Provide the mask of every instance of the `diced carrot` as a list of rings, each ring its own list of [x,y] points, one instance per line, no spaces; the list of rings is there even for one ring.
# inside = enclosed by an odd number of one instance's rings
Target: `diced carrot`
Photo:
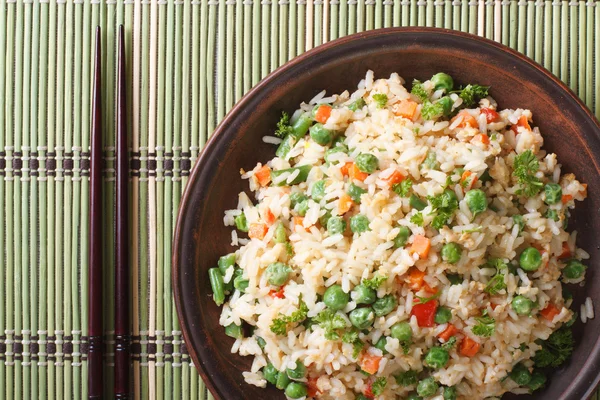
[[[490,141],[489,137],[485,134],[478,134],[473,137],[472,142],[480,142],[485,145],[489,145]]]
[[[510,129],[516,134],[518,134],[518,127],[522,127],[526,129],[527,130],[531,131],[531,128],[528,122],[527,117],[523,116],[521,116],[518,121],[517,124],[513,125],[512,125]]]
[[[478,180],[478,176],[470,171],[464,171],[461,177],[460,182],[461,186],[465,192],[473,188]]]
[[[351,197],[347,194],[343,194],[340,198],[339,200],[338,211],[338,215],[342,215],[349,211],[350,210],[354,203]]]
[[[261,240],[263,239],[268,231],[268,228],[266,224],[260,223],[252,223],[249,227],[249,232],[248,234],[250,238],[255,238]]]
[[[445,342],[447,342],[450,338],[458,333],[458,329],[453,325],[452,324],[448,324],[447,328],[442,332],[437,335],[437,337]]]
[[[558,257],[558,259],[563,259],[571,257],[572,253],[569,247],[567,242],[563,242],[562,247],[562,252]]]
[[[349,176],[353,179],[355,179],[361,181],[361,182],[365,180],[368,176],[368,174],[361,171],[355,163],[352,163],[352,164],[349,169]]]
[[[359,364],[362,370],[370,374],[375,374],[378,370],[380,362],[382,358],[381,356],[375,355],[365,352],[362,356]]]
[[[461,342],[459,346],[459,353],[464,356],[468,357],[472,357],[476,355],[480,347],[480,344],[466,336],[465,336],[463,340]]]
[[[331,115],[332,107],[328,105],[324,104],[323,104],[318,107],[318,108],[315,114],[315,120],[320,123],[325,124],[330,116]]]
[[[308,397],[314,397],[321,393],[319,389],[318,388],[317,383],[318,377],[313,376],[308,378],[307,383],[307,393]]]
[[[343,176],[348,176],[349,174],[350,167],[355,163],[352,162],[346,162],[340,169],[341,172]]]
[[[426,275],[424,271],[420,271],[417,267],[412,267],[408,272],[409,287],[413,290],[416,291],[420,290],[422,288],[424,281],[424,276]]]
[[[264,212],[264,217],[263,215],[264,220],[269,226],[273,224],[274,223],[276,219],[274,215],[271,211],[270,208],[266,208]]]
[[[397,170],[395,170],[389,177],[382,179],[387,182],[390,188],[397,184],[402,182],[405,178],[405,176]]]
[[[267,165],[263,165],[260,169],[257,170],[254,174],[260,186],[264,186],[268,185],[271,180],[270,169]]]
[[[497,121],[499,117],[499,115],[495,110],[488,108],[481,108],[481,113],[485,114],[487,123],[492,123]]]
[[[495,310],[499,305],[494,303],[490,303],[490,306],[492,310]]]
[[[547,307],[540,311],[540,314],[547,320],[551,322],[553,321],[555,316],[557,316],[560,312],[560,311],[554,304],[550,303],[549,303]]]
[[[395,115],[410,119],[413,119],[418,105],[417,103],[411,100],[406,99],[397,104],[394,112]]]
[[[452,117],[451,123],[462,117],[462,119],[458,126],[459,128],[462,127],[466,127],[468,126],[474,128],[478,127],[478,123],[476,119],[468,112],[464,110],[458,113],[453,119]]]
[[[432,288],[428,283],[424,282],[423,286],[423,290],[424,290],[428,293],[432,295],[433,295],[437,294],[438,290],[436,287]]]
[[[286,285],[282,286],[278,289],[276,290],[274,289],[269,292],[269,296],[273,298],[277,298],[281,299],[285,298],[284,290],[285,286]]]
[[[415,235],[413,242],[410,249],[410,253],[417,253],[421,259],[427,258],[431,247],[431,243],[430,239],[422,235]]]
[[[564,205],[573,199],[573,196],[569,194],[565,194],[567,195],[562,195],[562,199],[561,200]]]

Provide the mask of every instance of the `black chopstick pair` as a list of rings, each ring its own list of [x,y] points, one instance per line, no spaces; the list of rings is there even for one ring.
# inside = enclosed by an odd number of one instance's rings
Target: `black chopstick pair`
[[[130,366],[129,293],[128,183],[129,179],[125,98],[126,94],[124,29],[120,24],[118,32],[117,111],[116,182],[116,224],[115,295],[115,364],[114,397],[118,399],[129,399],[130,390],[129,370]],[[88,373],[88,399],[102,399],[104,395],[103,362],[104,354],[103,331],[102,274],[102,168],[101,77],[101,32],[99,26],[96,31],[92,109],[90,180],[90,225],[89,248],[89,278]]]

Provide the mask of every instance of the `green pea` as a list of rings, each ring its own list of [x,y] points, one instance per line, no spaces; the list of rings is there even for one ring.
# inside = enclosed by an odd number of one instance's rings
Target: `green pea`
[[[328,164],[332,163],[331,159],[331,155],[335,154],[336,153],[345,153],[349,150],[346,148],[341,146],[337,146],[326,150],[324,158],[327,164]]]
[[[532,376],[528,369],[523,364],[519,363],[514,366],[512,370],[509,374],[509,377],[516,383],[520,386],[524,386],[531,382]]]
[[[333,216],[328,219],[327,224],[327,230],[330,235],[341,234],[346,230],[346,222],[342,217],[338,216]]]
[[[473,218],[479,214],[487,209],[487,202],[485,194],[481,189],[474,189],[468,191],[465,195],[465,200],[467,203],[467,205],[473,215]]]
[[[434,170],[439,168],[439,162],[437,161],[437,157],[435,152],[431,151],[429,151],[426,156],[426,157],[421,165],[426,167],[426,168]]]
[[[241,213],[234,218],[234,221],[237,229],[242,232],[248,232],[249,229],[246,217],[244,213]]]
[[[460,259],[462,254],[462,250],[461,246],[453,242],[444,244],[441,250],[441,256],[443,260],[451,264],[456,264]]]
[[[300,216],[304,217],[309,208],[309,204],[308,200],[304,200],[301,202],[296,204],[295,208],[294,206],[294,211]]]
[[[375,290],[364,285],[360,284],[356,286],[352,291],[351,296],[353,300],[357,304],[370,304],[374,303],[377,299],[377,294]]]
[[[454,101],[448,96],[444,96],[437,101],[437,103],[441,104],[443,109],[443,115],[445,116],[449,116],[452,112],[452,107],[454,103]]]
[[[523,296],[519,295],[514,297],[511,303],[511,307],[517,314],[522,315],[529,315],[533,309],[534,305],[533,301]]]
[[[285,173],[293,174],[296,170],[299,171],[298,175],[289,183],[285,180],[281,182],[277,183],[277,186],[286,186],[290,185],[290,186],[299,184],[306,181],[309,173],[312,168],[312,165],[305,165],[296,167],[274,171],[271,171],[271,177],[274,179]]]
[[[292,399],[297,399],[306,397],[308,392],[306,384],[298,382],[292,382],[286,387],[285,392],[286,396]]]
[[[405,321],[394,324],[391,326],[390,331],[391,331],[390,336],[402,342],[406,342],[411,340],[413,334],[412,329],[409,323]]]
[[[383,354],[388,354],[388,352],[385,348],[385,347],[387,344],[387,338],[384,336],[383,336],[379,338],[379,340],[375,343],[374,347],[375,347],[383,352]]]
[[[395,295],[389,294],[377,300],[373,304],[373,308],[376,316],[380,317],[388,314],[394,310],[398,304]]]
[[[320,180],[314,184],[311,191],[311,195],[312,199],[316,202],[320,202],[323,198],[325,193],[325,188],[326,184],[325,180]]]
[[[361,188],[353,183],[350,183],[349,187],[348,188],[347,193],[357,205],[361,203],[361,195],[367,193],[367,190]]]
[[[235,263],[235,253],[231,253],[224,256],[220,257],[218,261],[218,265],[219,269],[223,275],[224,275],[229,267],[234,265]]]
[[[443,399],[446,400],[456,400],[457,396],[456,387],[452,386],[450,387],[444,387],[443,394]]]
[[[313,121],[309,113],[305,113],[298,118],[292,125],[293,130],[292,135],[297,139],[299,139],[306,135],[309,129],[309,128]]]
[[[366,329],[372,325],[374,320],[374,313],[372,307],[367,307],[363,308],[359,308],[352,310],[349,314],[349,319],[353,326],[360,330]]]
[[[348,303],[349,299],[349,294],[344,292],[340,285],[332,285],[326,290],[323,296],[323,301],[331,310],[336,311],[345,308]]]
[[[356,165],[361,172],[368,173],[370,174],[376,171],[379,165],[379,161],[376,156],[368,153],[361,153],[355,158]]]
[[[279,145],[276,151],[276,156],[282,158],[286,158],[290,151],[294,146],[296,142],[296,138],[292,135],[287,135],[282,141]]]
[[[416,393],[414,392],[411,393],[407,395],[406,400],[423,400],[423,398]]]
[[[233,284],[234,288],[238,290],[243,294],[248,287],[249,285],[249,280],[244,278],[241,274],[240,274],[233,279]]]
[[[439,387],[438,383],[434,379],[433,377],[427,377],[419,382],[417,386],[417,392],[419,396],[426,397],[433,396],[437,391]]]
[[[307,370],[304,364],[298,361],[296,361],[296,367],[293,369],[287,368],[286,371],[288,377],[294,380],[299,380],[304,378],[306,374]]]
[[[563,277],[567,279],[577,279],[584,275],[587,267],[579,261],[574,259],[568,261],[565,267],[563,268],[562,273]]]
[[[226,335],[235,339],[242,339],[244,336],[243,331],[241,325],[231,324],[225,327],[225,333]]]
[[[442,368],[446,366],[449,360],[449,355],[447,350],[443,348],[439,347],[432,347],[426,355],[424,360],[426,365],[435,369]]]
[[[395,238],[393,240],[394,244],[394,248],[400,248],[405,246],[410,236],[411,232],[409,228],[405,226],[400,226],[399,228],[399,232]]]
[[[266,346],[266,342],[262,337],[258,336],[256,336],[256,341],[260,348],[264,350],[264,349]]]
[[[287,282],[292,271],[290,267],[283,263],[279,262],[276,262],[269,265],[266,270],[266,273],[268,277],[268,284],[275,286],[282,286]]]
[[[422,211],[427,205],[427,203],[414,194],[411,194],[409,201],[410,206],[418,210],[418,211]]]
[[[555,183],[549,183],[544,186],[545,199],[545,203],[549,205],[556,204],[562,200],[562,189],[560,185]]]
[[[208,272],[209,274],[209,279],[213,293],[213,299],[216,305],[219,306],[223,304],[225,297],[225,293],[224,285],[223,276],[218,268],[210,268]]]
[[[332,217],[331,212],[328,210],[327,209],[323,215],[319,217],[319,222],[323,227],[327,227],[328,222]]]
[[[274,237],[273,237],[275,242],[278,243],[285,243],[287,240],[287,234],[286,229],[283,223],[279,223],[276,228],[275,230]]]
[[[560,219],[557,211],[552,209],[548,209],[545,214],[545,218],[550,219],[554,221],[559,221],[559,219]]]
[[[449,308],[441,306],[437,310],[434,319],[436,324],[444,324],[449,322],[452,318],[452,314]]]
[[[442,89],[449,93],[453,88],[454,85],[453,78],[449,75],[445,73],[441,72],[434,75],[431,79],[431,81],[434,86],[434,90]]]
[[[291,382],[290,378],[288,376],[285,372],[280,372],[278,375],[276,382],[276,387],[281,390],[285,389]]]
[[[356,111],[363,108],[366,104],[365,100],[361,97],[362,98],[359,98],[349,105],[348,108],[352,111]]]
[[[350,218],[350,228],[353,233],[361,233],[366,231],[369,230],[369,221],[368,219],[365,215],[359,214],[356,215]]]
[[[540,251],[533,247],[529,247],[524,250],[521,254],[519,259],[519,263],[521,267],[524,271],[536,271],[540,266],[542,261]]]
[[[331,130],[327,129],[321,123],[317,123],[310,127],[310,137],[318,144],[323,146],[329,144],[333,137],[333,133]]]
[[[293,192],[289,195],[290,201],[290,207],[293,208],[300,203],[304,201],[308,200],[308,197],[304,194],[300,192]]]
[[[546,383],[547,379],[545,375],[541,372],[537,370],[533,372],[531,376],[531,380],[526,385],[530,390],[530,392],[533,392],[544,387]]]
[[[409,371],[405,371],[401,372],[394,376],[396,383],[400,386],[404,387],[414,385],[418,383],[418,375],[417,371],[413,370],[407,370]]]
[[[279,372],[271,363],[268,363],[262,370],[264,378],[270,383],[274,385],[276,384],[278,378]]]
[[[519,233],[520,233],[524,230],[525,226],[525,222],[522,215],[513,215],[512,217],[514,224],[518,225],[519,229]]]

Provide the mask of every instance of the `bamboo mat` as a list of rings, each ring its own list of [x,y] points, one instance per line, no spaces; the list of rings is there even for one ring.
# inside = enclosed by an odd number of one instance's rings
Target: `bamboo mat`
[[[103,31],[105,158],[104,206],[106,213],[105,243],[113,243],[114,233],[116,37],[118,23],[125,25],[129,58],[127,67],[130,85],[128,93],[129,127],[132,139],[132,311],[135,397],[143,399],[210,399],[187,354],[173,304],[170,271],[171,237],[180,197],[195,159],[220,119],[240,97],[270,71],[304,51],[341,36],[380,27],[417,25],[442,27],[470,32],[507,44],[546,66],[578,93],[595,113],[600,116],[600,5],[586,1],[296,0],[204,0],[200,1],[68,0],[0,0],[0,176],[0,256],[3,267],[0,271],[0,399],[77,399],[86,397],[87,274],[89,177],[89,147],[92,29],[99,24]],[[106,335],[109,345],[105,376],[112,375],[114,247],[106,245]]]

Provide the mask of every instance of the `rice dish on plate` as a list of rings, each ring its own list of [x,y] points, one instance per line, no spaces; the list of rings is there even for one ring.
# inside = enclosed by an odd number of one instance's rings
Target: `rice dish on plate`
[[[232,245],[240,246],[209,271],[215,302],[223,307],[219,322],[235,340],[231,352],[254,357],[251,369],[242,374],[247,383],[263,387],[273,383],[290,398],[347,399],[478,399],[500,397],[507,392],[523,394],[543,388],[546,372],[568,360],[574,345],[570,327],[578,317],[583,321],[595,317],[590,299],[576,313],[570,309],[572,298],[566,286],[583,285],[588,254],[576,246],[576,233],[566,231],[570,208],[586,198],[586,187],[572,174],[562,174],[557,156],[543,150],[543,134],[532,124],[533,114],[527,109],[500,109],[486,88],[475,84],[456,89],[451,77],[441,72],[425,82],[413,81],[409,91],[400,75],[394,73],[387,79],[376,79],[370,70],[355,91],[327,96],[324,91],[290,115],[283,114],[275,133],[262,139],[277,146],[276,157],[248,171],[240,170],[254,197],[240,192],[237,209],[226,211],[223,223],[232,227]]]

